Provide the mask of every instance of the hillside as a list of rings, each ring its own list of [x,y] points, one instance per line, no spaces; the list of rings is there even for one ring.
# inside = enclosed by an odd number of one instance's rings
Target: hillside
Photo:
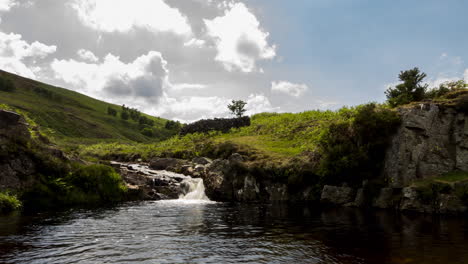
[[[10,108],[21,111],[39,125],[42,132],[57,142],[66,143],[79,143],[116,142],[152,142],[167,139],[176,133],[163,127],[167,120],[143,114],[147,118],[154,121],[154,126],[150,126],[153,132],[153,137],[143,135],[141,131],[147,125],[141,125],[131,119],[123,121],[119,116],[121,112],[121,106],[110,104],[67,89],[56,87],[22,77],[0,70],[0,79],[12,81],[15,90],[9,91],[0,90],[0,105],[4,104],[3,108]],[[107,113],[109,107],[117,110],[117,116],[112,116]]]

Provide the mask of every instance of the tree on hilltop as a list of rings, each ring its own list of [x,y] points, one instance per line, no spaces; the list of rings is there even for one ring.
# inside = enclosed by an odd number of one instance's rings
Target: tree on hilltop
[[[414,101],[419,101],[424,99],[428,85],[422,83],[424,79],[427,75],[419,70],[416,66],[415,68],[405,71],[401,71],[398,77],[402,83],[397,85],[393,88],[391,87],[387,89],[385,93],[387,97],[388,102],[390,106],[395,107],[400,105],[407,104]]]
[[[232,100],[232,103],[227,106],[231,113],[232,114],[238,117],[242,117],[243,115],[246,111],[245,107],[247,103],[241,100]]]

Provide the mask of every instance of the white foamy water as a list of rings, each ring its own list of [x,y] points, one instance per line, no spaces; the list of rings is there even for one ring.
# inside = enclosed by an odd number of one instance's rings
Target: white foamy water
[[[182,182],[188,186],[188,191],[185,195],[181,195],[177,201],[176,199],[176,201],[184,203],[215,203],[212,201],[206,196],[205,191],[205,187],[203,181],[203,179],[199,178],[188,178]]]

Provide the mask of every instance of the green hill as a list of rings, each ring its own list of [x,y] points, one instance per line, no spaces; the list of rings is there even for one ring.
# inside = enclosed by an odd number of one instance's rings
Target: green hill
[[[78,143],[117,142],[151,142],[163,140],[173,136],[176,132],[165,128],[166,119],[141,114],[147,118],[154,121],[154,126],[142,125],[132,119],[124,120],[120,118],[122,107],[95,99],[73,91],[49,85],[0,70],[0,103],[0,107],[18,110],[25,114],[35,122],[45,134],[57,142],[64,143]],[[108,114],[109,106],[117,111],[117,115],[113,116]],[[152,132],[153,136],[147,136],[149,128]],[[141,131],[147,128],[144,136]]]

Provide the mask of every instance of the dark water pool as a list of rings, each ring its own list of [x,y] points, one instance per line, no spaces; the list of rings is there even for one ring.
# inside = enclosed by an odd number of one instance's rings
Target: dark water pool
[[[233,263],[444,263],[468,263],[468,219],[395,214],[383,211],[368,213],[353,209],[320,210],[311,206],[278,204],[272,205],[237,205],[217,203],[193,203],[186,201],[167,201],[133,203],[105,209],[76,209],[61,213],[26,216],[0,217],[0,263]]]

